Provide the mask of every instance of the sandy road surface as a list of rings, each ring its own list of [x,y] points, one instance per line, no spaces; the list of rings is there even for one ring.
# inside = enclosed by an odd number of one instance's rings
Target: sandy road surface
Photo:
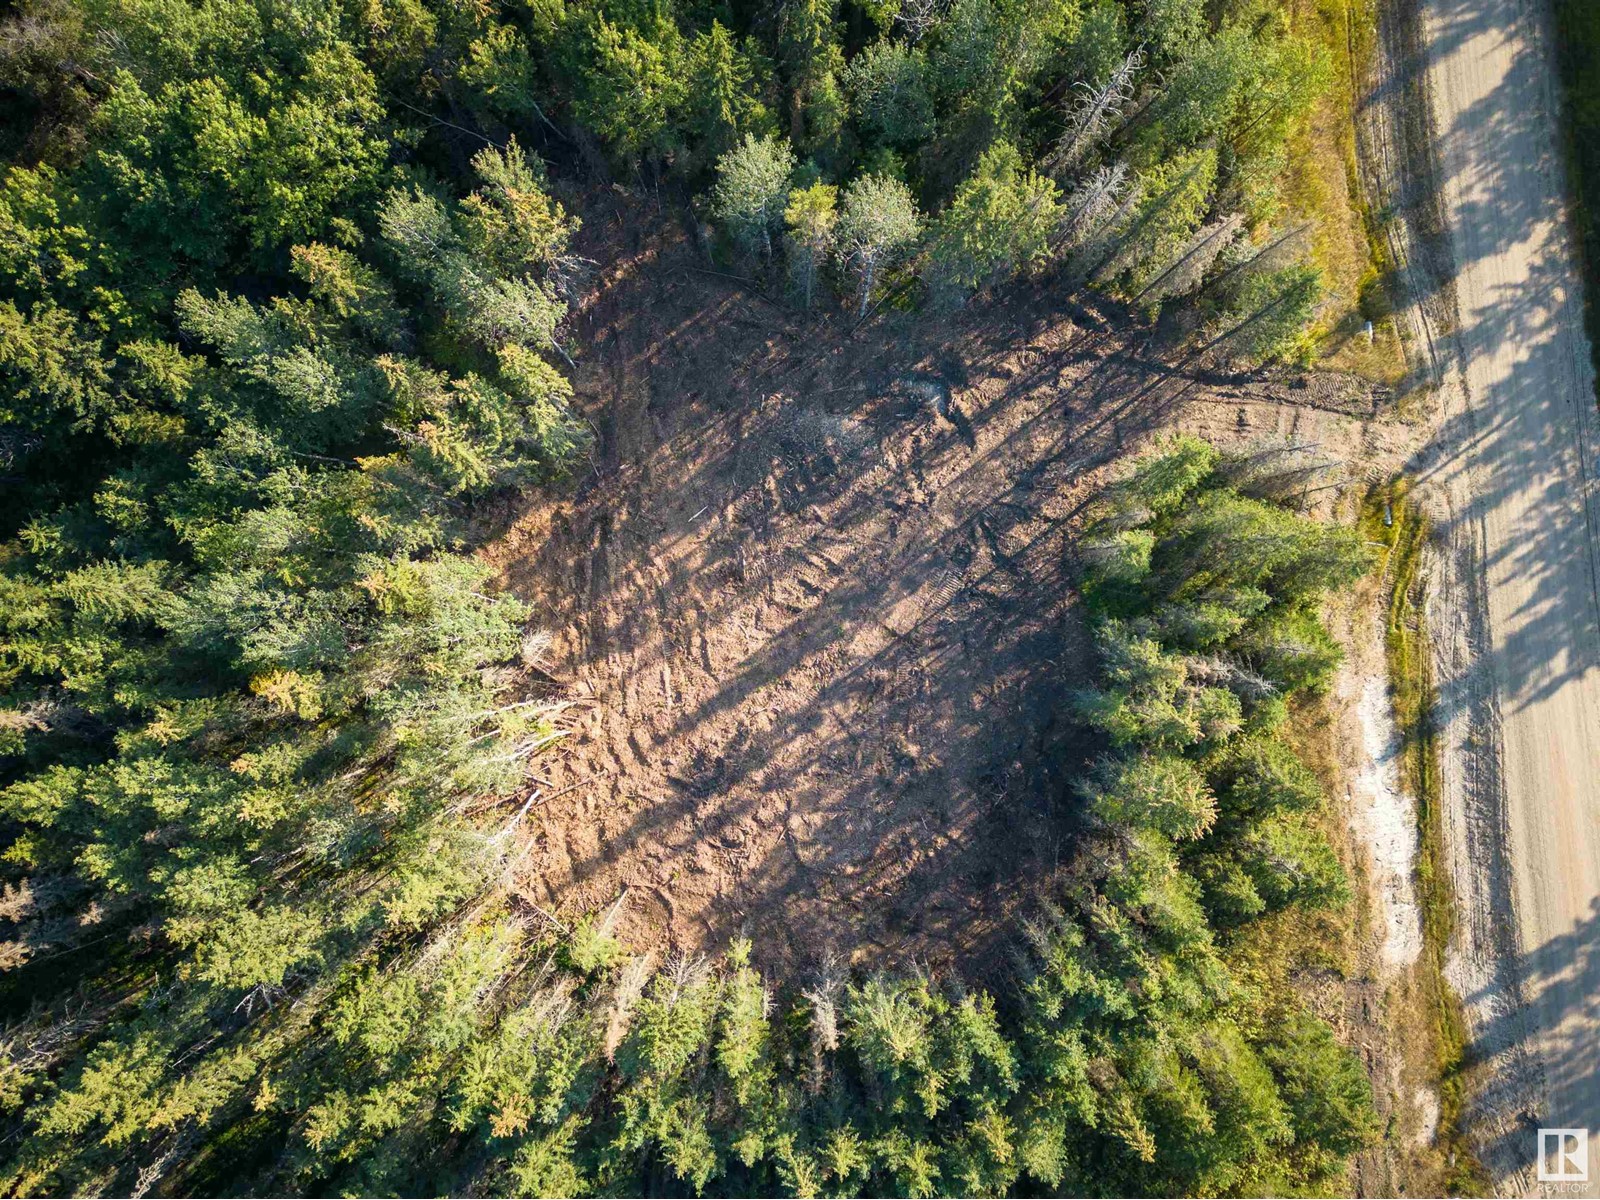
[[[1600,1130],[1600,606],[1596,590],[1596,537],[1600,535],[1600,498],[1593,493],[1600,443],[1576,269],[1561,206],[1562,189],[1547,18],[1530,0],[1424,0],[1441,183],[1455,252],[1459,360],[1452,368],[1426,481],[1445,500],[1447,537],[1458,552],[1459,581],[1480,599],[1482,625],[1461,617],[1444,634],[1466,644],[1466,653],[1444,656],[1457,675],[1441,679],[1447,740],[1488,766],[1446,769],[1457,846],[1475,859],[1455,871],[1463,913],[1465,966],[1460,972],[1474,1037],[1521,1080],[1501,1090],[1486,1153],[1504,1191],[1536,1190],[1530,1167],[1536,1151],[1533,1124]]]

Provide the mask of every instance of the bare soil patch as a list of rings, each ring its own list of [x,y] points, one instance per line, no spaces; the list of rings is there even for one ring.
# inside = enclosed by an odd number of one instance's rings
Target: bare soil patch
[[[1001,968],[1008,921],[1067,851],[1075,808],[1066,784],[1092,749],[1064,719],[1065,700],[1086,677],[1087,641],[1071,589],[1070,528],[1100,469],[1123,448],[1175,424],[1234,439],[1308,431],[1359,456],[1380,398],[1366,382],[1338,376],[1239,378],[1177,369],[1152,351],[1152,333],[1101,305],[1081,305],[1056,286],[1021,287],[946,319],[892,312],[853,332],[844,316],[803,316],[712,270],[673,220],[642,203],[589,217],[586,234],[602,272],[577,311],[579,402],[599,432],[591,471],[577,485],[531,501],[490,555],[554,640],[544,664],[574,705],[571,737],[548,763],[525,862],[524,894],[550,912],[581,913],[625,896],[618,931],[631,944],[714,951],[743,931],[767,969],[805,968],[830,951],[870,964],[959,962],[979,978]]]

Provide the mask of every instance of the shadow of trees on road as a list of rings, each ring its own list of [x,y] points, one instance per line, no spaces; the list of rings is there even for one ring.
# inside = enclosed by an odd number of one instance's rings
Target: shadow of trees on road
[[[1477,1030],[1480,1044],[1494,1051],[1519,1048],[1529,1055],[1537,1076],[1535,1093],[1524,1098],[1515,1120],[1502,1121],[1483,1149],[1488,1162],[1533,1164],[1538,1154],[1537,1129],[1588,1127],[1587,1093],[1600,1073],[1600,1043],[1592,1033],[1600,1022],[1600,900],[1593,901],[1589,913],[1568,931],[1523,954],[1514,967],[1521,986],[1521,1005],[1505,1005],[1500,997],[1479,991],[1464,997],[1468,1007],[1496,1013]],[[1524,1012],[1534,1014],[1544,1035],[1538,1042],[1529,1044]]]
[[[1502,1172],[1529,1174],[1538,1125],[1593,1125],[1600,1068],[1600,927],[1595,906],[1573,927],[1518,951],[1520,932],[1536,914],[1517,911],[1516,897],[1572,889],[1582,904],[1600,881],[1558,878],[1561,861],[1511,862],[1511,835],[1526,823],[1530,843],[1554,851],[1552,836],[1585,837],[1600,785],[1585,765],[1600,719],[1578,688],[1594,688],[1600,666],[1600,599],[1595,554],[1597,421],[1576,266],[1564,212],[1557,110],[1542,16],[1489,0],[1431,0],[1427,5],[1436,86],[1477,89],[1435,134],[1441,188],[1450,208],[1452,260],[1431,282],[1459,302],[1459,321],[1448,346],[1463,366],[1468,402],[1441,425],[1410,467],[1415,478],[1459,506],[1446,512],[1445,541],[1459,560],[1462,587],[1482,588],[1477,597],[1462,597],[1434,622],[1450,656],[1436,714],[1440,723],[1465,722],[1465,830],[1456,865],[1472,881],[1464,915],[1473,926],[1473,952],[1497,957],[1470,965],[1491,979],[1464,995],[1478,1055],[1494,1062],[1478,1101],[1486,1160]],[[1503,750],[1519,776],[1502,779]],[[1446,112],[1462,97],[1445,95]]]

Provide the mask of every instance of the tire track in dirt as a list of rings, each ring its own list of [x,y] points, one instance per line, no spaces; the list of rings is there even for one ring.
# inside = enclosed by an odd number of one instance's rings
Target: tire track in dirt
[[[1420,470],[1447,546],[1434,591],[1445,811],[1460,916],[1452,967],[1486,1077],[1473,1117],[1486,1162],[1504,1192],[1533,1192],[1537,1126],[1600,1128],[1600,605],[1595,585],[1594,449],[1600,442],[1575,261],[1564,214],[1548,13],[1525,0],[1424,0],[1421,6],[1441,189],[1453,247],[1454,337],[1439,336],[1442,412]]]
[[[534,503],[493,556],[552,637],[553,667],[592,703],[575,711],[572,736],[549,764],[551,792],[590,779],[537,811],[525,888],[542,907],[569,912],[609,904],[621,890],[658,900],[624,909],[618,933],[637,944],[715,951],[743,929],[767,968],[810,967],[831,947],[885,961],[965,962],[974,977],[1005,968],[998,946],[1071,835],[1073,804],[1066,784],[1089,749],[1059,714],[1084,675],[1085,643],[1070,584],[1068,528],[1099,467],[1174,419],[1178,395],[1202,411],[1220,388],[1263,405],[1296,397],[1338,405],[1345,383],[1201,378],[1151,356],[1149,332],[1121,332],[1099,313],[1074,324],[1048,290],[1023,288],[945,319],[897,317],[852,339],[837,323],[772,310],[759,326],[725,319],[747,305],[723,283],[672,268],[693,256],[678,234],[661,227],[650,237],[651,270],[614,269],[578,315],[592,348],[578,361],[577,395],[602,436],[595,469],[572,499]],[[1371,397],[1346,398],[1353,416],[1313,415],[1329,427],[1360,429]],[[588,554],[585,587],[573,592],[571,563]]]

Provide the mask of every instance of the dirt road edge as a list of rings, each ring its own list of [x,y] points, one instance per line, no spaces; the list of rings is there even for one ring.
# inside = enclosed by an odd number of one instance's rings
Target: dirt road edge
[[[1439,470],[1456,446],[1430,438],[1409,472],[1423,482],[1414,497],[1430,516],[1433,529],[1430,563],[1422,578],[1423,612],[1430,624],[1431,677],[1437,681],[1433,734],[1437,755],[1441,850],[1454,910],[1443,972],[1450,989],[1460,999],[1472,1047],[1460,1126],[1503,1192],[1527,1190],[1526,1165],[1505,1151],[1526,1137],[1527,1118],[1539,1109],[1541,1074],[1526,1053],[1523,991],[1511,869],[1508,814],[1501,770],[1502,727],[1499,700],[1484,654],[1490,644],[1485,573],[1486,536],[1468,472]],[[1381,5],[1373,90],[1357,125],[1365,185],[1397,268],[1397,315],[1406,333],[1414,384],[1425,390],[1424,419],[1432,430],[1453,426],[1473,436],[1475,417],[1464,390],[1464,351],[1459,342],[1455,257],[1442,189],[1423,0],[1389,0]]]

